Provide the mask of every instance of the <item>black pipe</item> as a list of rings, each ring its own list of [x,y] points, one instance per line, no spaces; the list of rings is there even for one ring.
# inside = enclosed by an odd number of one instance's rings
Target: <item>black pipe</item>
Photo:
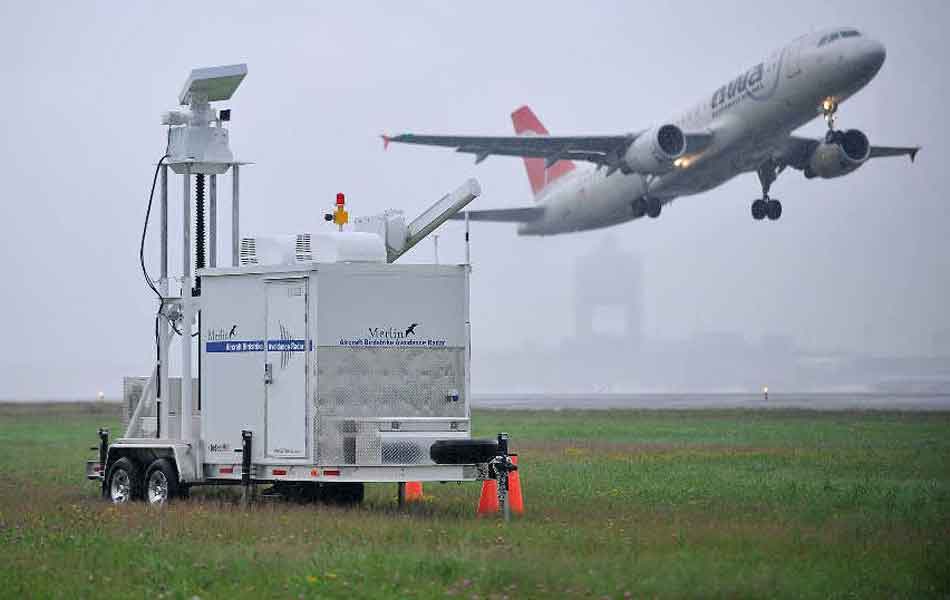
[[[106,474],[107,476],[106,465],[109,441],[109,429],[103,428],[99,428],[98,433],[100,442],[99,447],[99,456],[100,472],[102,475],[102,493],[104,497],[107,491]]]
[[[205,253],[205,249],[206,245],[205,240],[206,235],[205,218],[205,176],[202,174],[196,174],[195,180],[196,194],[196,225],[195,248],[196,271],[206,266]],[[192,296],[201,296],[201,277],[196,275],[195,279],[195,283]]]
[[[242,484],[245,486],[249,486],[251,482],[251,471],[252,437],[252,432],[248,430],[242,430]]]

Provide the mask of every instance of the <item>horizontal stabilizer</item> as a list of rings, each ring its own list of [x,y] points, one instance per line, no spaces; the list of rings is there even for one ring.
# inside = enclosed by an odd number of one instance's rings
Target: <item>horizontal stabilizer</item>
[[[530,207],[501,209],[491,209],[464,211],[459,212],[450,217],[450,220],[464,220],[466,213],[470,221],[498,222],[521,223],[534,221],[540,219],[546,209],[542,206],[534,206]]]

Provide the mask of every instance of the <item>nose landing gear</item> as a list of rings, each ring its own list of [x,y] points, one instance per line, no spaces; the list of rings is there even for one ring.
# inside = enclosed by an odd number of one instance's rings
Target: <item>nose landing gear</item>
[[[821,103],[821,110],[829,130],[833,132],[835,123],[835,117],[838,107],[837,101],[833,98],[828,97]]]
[[[754,220],[763,220],[766,216],[770,220],[774,221],[780,219],[782,212],[782,206],[779,200],[770,198],[769,193],[771,185],[785,167],[784,165],[777,165],[774,160],[770,159],[759,167],[757,172],[762,188],[762,197],[754,201],[751,206],[751,213]]]
[[[824,100],[821,105],[821,112],[824,118],[828,128],[825,138],[826,143],[838,143],[842,136],[841,132],[835,129],[836,115],[838,108],[838,104],[835,99],[829,97]]]

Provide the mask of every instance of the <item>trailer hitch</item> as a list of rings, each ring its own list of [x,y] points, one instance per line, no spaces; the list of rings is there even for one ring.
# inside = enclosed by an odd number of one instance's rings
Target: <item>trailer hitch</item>
[[[518,467],[512,460],[508,450],[509,435],[506,433],[499,433],[497,438],[498,444],[498,450],[496,456],[488,463],[489,471],[489,477],[497,481],[498,504],[502,509],[505,521],[510,521],[509,489],[509,473],[517,471]]]

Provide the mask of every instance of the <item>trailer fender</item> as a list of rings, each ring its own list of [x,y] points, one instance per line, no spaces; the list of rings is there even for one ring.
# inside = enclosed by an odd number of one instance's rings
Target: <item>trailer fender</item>
[[[176,468],[180,483],[187,484],[198,480],[194,466],[194,461],[191,457],[189,445],[180,444],[145,445],[138,443],[124,443],[120,441],[110,445],[107,454],[107,465],[105,471],[116,461],[124,457],[134,461],[144,472],[155,460],[164,458],[170,460]]]

